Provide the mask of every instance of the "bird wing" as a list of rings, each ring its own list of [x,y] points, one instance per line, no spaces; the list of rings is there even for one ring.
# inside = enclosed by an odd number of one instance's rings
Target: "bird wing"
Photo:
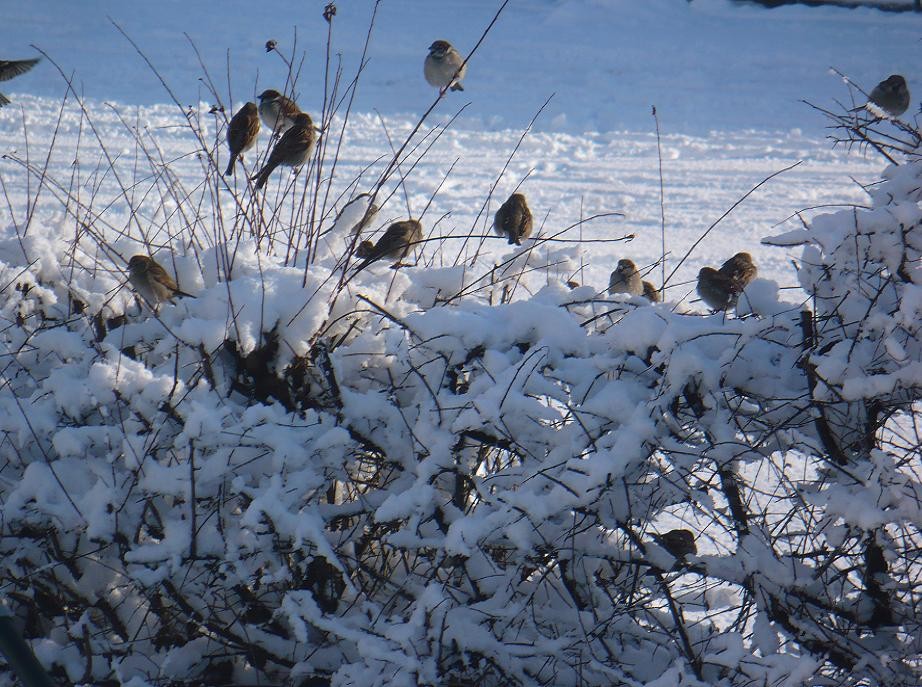
[[[39,62],[41,58],[35,58],[31,59],[12,61],[0,60],[0,81],[5,81],[27,72]]]

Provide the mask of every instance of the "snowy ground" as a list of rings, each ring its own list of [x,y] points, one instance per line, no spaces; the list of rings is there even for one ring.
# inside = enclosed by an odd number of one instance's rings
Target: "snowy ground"
[[[670,297],[679,301],[693,286],[685,285],[704,264],[719,263],[738,250],[749,250],[756,256],[762,275],[777,280],[782,287],[796,284],[789,260],[800,252],[759,246],[759,239],[783,231],[777,225],[801,210],[832,204],[865,203],[866,195],[858,183],[873,183],[882,168],[881,160],[832,148],[823,138],[796,130],[783,133],[748,131],[715,133],[705,136],[666,134],[662,140],[665,193],[667,272],[706,229],[750,189],[768,175],[801,160],[801,165],[767,183],[724,219],[696,249],[671,281]],[[617,259],[628,255],[639,265],[652,265],[661,255],[660,204],[656,137],[650,132],[589,133],[579,137],[565,133],[537,132],[529,134],[501,181],[485,216],[492,220],[493,210],[527,176],[522,186],[545,237],[596,213],[621,212],[626,216],[596,219],[559,237],[574,241],[608,239],[634,234],[630,243],[584,243],[580,249],[585,268],[582,274],[559,276],[603,288]],[[486,132],[467,129],[462,122],[445,133],[406,180],[412,216],[419,215],[440,183],[441,188],[422,220],[429,237],[490,233],[489,223],[476,217],[521,134],[517,131]],[[188,186],[194,187],[202,170],[195,159],[186,157],[195,146],[174,106],[136,109],[120,105],[119,115],[132,124],[137,117],[155,133],[165,158]],[[365,166],[390,151],[378,117],[363,114],[354,120],[341,157],[336,190],[343,190]],[[56,154],[51,159],[50,177],[67,186],[75,156],[80,158],[85,175],[100,161],[99,149],[84,130],[79,156],[76,151],[80,122],[77,112],[69,108],[58,129]],[[32,161],[44,160],[44,140],[35,133],[54,130],[59,114],[57,102],[22,95]],[[134,142],[123,122],[110,108],[91,102],[90,109],[96,128],[110,150],[132,159]],[[131,227],[117,185],[110,175],[100,180],[94,205],[107,207],[105,219],[115,227]],[[15,107],[0,111],[0,133],[7,152],[25,158],[22,115]],[[73,220],[61,220],[61,206],[43,194],[32,232],[52,226],[72,237]],[[26,187],[18,164],[5,159],[0,166],[14,208],[24,207]],[[428,262],[440,244],[445,254],[435,262],[452,261],[462,245],[458,240],[426,244],[424,258]],[[379,216],[379,224],[406,214],[402,193],[392,197]],[[394,117],[387,122],[390,135],[397,138],[414,124],[406,118]],[[505,241],[490,239],[486,258],[493,261],[506,253]],[[11,231],[9,209],[0,210],[7,231]],[[224,204],[232,209],[232,196],[225,190]],[[359,183],[358,190],[368,190],[370,179]],[[650,276],[659,284],[658,269]],[[795,216],[788,226],[800,225]],[[275,176],[287,180],[288,171]]]
[[[658,168],[650,105],[657,104],[662,126],[668,255],[675,262],[713,221],[762,178],[801,159],[804,163],[754,193],[699,246],[673,281],[691,279],[699,267],[745,248],[756,253],[763,275],[792,284],[787,254],[777,249],[759,250],[757,239],[776,232],[774,225],[801,209],[828,204],[864,203],[865,195],[856,182],[872,183],[882,167],[881,160],[829,148],[822,118],[798,100],[803,97],[827,106],[848,92],[827,70],[834,65],[868,87],[892,71],[906,71],[912,89],[922,17],[856,9],[787,7],[770,11],[719,0],[627,2],[613,0],[511,1],[471,63],[466,91],[442,102],[433,121],[444,121],[466,102],[470,105],[407,181],[412,213],[418,213],[449,167],[458,162],[423,221],[427,229],[446,212],[434,235],[467,233],[522,129],[548,96],[555,94],[496,190],[499,201],[531,171],[523,189],[548,232],[599,212],[620,211],[627,216],[583,225],[582,239],[635,234],[630,245],[586,244],[583,257],[588,268],[577,280],[604,286],[610,266],[624,253],[640,264],[652,264],[661,253]],[[104,103],[113,102],[123,117],[149,119],[158,127],[174,127],[180,120],[176,108],[134,109],[169,100],[161,84],[108,19],[118,22],[152,60],[182,104],[211,100],[199,81],[202,71],[183,33],[194,40],[213,79],[225,89],[228,53],[232,68],[231,91],[234,103],[284,79],[283,63],[262,45],[271,36],[291,55],[292,23],[307,57],[298,88],[301,105],[317,114],[325,33],[320,2],[295,17],[283,3],[228,3],[217,13],[205,2],[77,4],[52,0],[5,7],[0,42],[10,56],[31,55],[30,42],[46,51],[87,95],[101,135],[117,149],[132,144],[125,128]],[[353,110],[385,114],[392,136],[400,136],[434,96],[421,77],[421,59],[432,37],[450,37],[460,48],[471,48],[499,5],[491,0],[434,3],[419,0],[380,5],[368,65]],[[22,116],[28,124],[32,158],[39,157],[65,87],[59,73],[48,61],[11,84],[18,105],[0,111],[1,152],[23,151]],[[340,168],[341,189],[366,165],[389,151],[376,114],[355,117]],[[334,41],[349,75],[361,51],[373,3],[342,3],[335,21]],[[157,131],[166,156],[195,177],[200,168],[181,159],[193,146],[176,127]],[[64,116],[56,145],[72,148],[79,124],[72,112]],[[6,161],[1,168],[14,204],[22,204],[23,181]],[[66,175],[71,160],[65,154],[52,160],[52,174]],[[387,218],[404,214],[396,196],[385,210]],[[9,212],[4,208],[0,220],[8,228]]]
[[[861,9],[786,7],[773,10],[732,4],[723,0],[512,0],[471,62],[465,95],[473,104],[466,116],[492,129],[520,128],[547,97],[557,93],[540,125],[544,129],[580,134],[587,130],[651,131],[650,105],[658,106],[665,131],[696,134],[733,129],[787,130],[796,127],[815,135],[823,122],[798,103],[802,97],[824,103],[845,95],[840,82],[827,71],[834,66],[869,88],[891,72],[905,72],[911,89],[922,92],[922,83],[914,72],[919,54],[922,16]],[[252,3],[234,0],[215,5],[204,0],[122,1],[31,0],[27,3],[4,2],[0,36],[4,58],[31,56],[33,43],[50,54],[66,74],[74,73],[81,90],[91,98],[149,105],[166,101],[162,86],[110,21],[116,21],[150,58],[185,105],[205,94],[198,79],[203,72],[185,34],[194,41],[210,73],[226,93],[226,65],[231,61],[233,98],[238,101],[284,80],[285,70],[277,55],[264,52],[264,41],[274,37],[288,56],[292,53],[292,24],[297,24],[298,51],[307,50],[299,91],[301,105],[313,111],[320,101],[326,26],[321,17],[323,2],[296,3],[274,0]],[[358,112],[419,113],[431,102],[431,93],[420,76],[427,46],[436,38],[448,38],[463,51],[471,49],[500,4],[497,0],[389,0],[380,5],[370,52],[371,61],[356,102]],[[332,35],[347,73],[352,73],[361,53],[374,3],[369,0],[340,1]],[[58,98],[63,92],[60,76],[49,63],[12,84],[13,90]]]

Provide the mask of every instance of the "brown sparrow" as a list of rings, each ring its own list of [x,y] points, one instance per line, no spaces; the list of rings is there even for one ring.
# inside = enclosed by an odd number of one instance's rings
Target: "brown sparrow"
[[[254,189],[259,190],[264,186],[272,172],[280,165],[297,167],[305,163],[310,157],[313,150],[316,138],[312,120],[308,114],[303,112],[296,115],[294,125],[285,131],[273,148],[265,165],[252,179],[256,181]]]
[[[611,295],[618,293],[626,293],[637,296],[644,294],[644,286],[635,264],[631,259],[620,259],[615,270],[611,273],[609,283],[608,294]]]
[[[521,245],[521,241],[531,235],[533,226],[533,219],[524,195],[520,193],[514,193],[502,204],[495,214],[494,221],[494,229],[499,236],[507,236],[509,244]]]
[[[294,101],[273,89],[267,89],[258,96],[260,102],[258,107],[259,115],[265,125],[272,131],[281,135],[295,124],[296,117],[301,111]]]
[[[0,60],[0,81],[6,81],[27,72],[39,62],[41,58],[33,58],[24,60]],[[0,107],[10,103],[10,100],[0,93]]]
[[[745,287],[755,279],[757,275],[757,269],[749,253],[747,252],[739,252],[725,262],[724,262],[719,271],[730,279],[734,289],[737,294],[741,293]]]
[[[910,104],[910,92],[903,76],[894,74],[878,84],[870,93],[868,105],[864,106],[871,110],[876,109],[892,117],[898,117],[906,111]]]
[[[146,255],[139,254],[131,257],[128,264],[129,272],[129,281],[138,293],[151,307],[155,307],[165,300],[172,302],[174,296],[190,296],[190,294],[179,290],[175,281],[160,264]]]
[[[717,311],[726,310],[736,300],[731,281],[727,276],[711,267],[703,267],[699,272],[697,283],[697,291],[702,300],[713,310]]]
[[[697,555],[697,549],[694,535],[690,530],[684,529],[675,529],[663,534],[653,534],[653,539],[676,558],[683,558],[688,555]]]
[[[413,245],[423,240],[422,224],[418,221],[413,219],[392,223],[385,231],[381,238],[374,244],[367,240],[360,243],[356,251],[356,256],[364,261],[356,269],[361,270],[370,263],[383,258],[387,258],[397,264],[408,255]]]
[[[656,288],[650,281],[642,281],[642,295],[653,303],[657,303],[661,300],[659,291]]]
[[[463,91],[462,79],[466,76],[466,65],[462,66],[464,60],[460,53],[446,40],[437,40],[430,45],[429,52],[424,63],[424,74],[427,82],[432,86],[439,88],[442,93],[448,88],[453,91]]]
[[[697,287],[698,294],[710,308],[717,311],[724,310],[735,305],[740,294],[757,275],[757,269],[749,253],[741,252],[736,254],[724,263],[719,270],[707,267],[702,268],[699,273]]]
[[[226,136],[230,153],[230,159],[224,176],[230,175],[239,156],[253,147],[256,141],[260,127],[260,123],[256,103],[248,102],[233,116],[229,123]]]
[[[336,217],[332,226],[337,229],[348,229],[349,234],[358,234],[373,221],[379,210],[378,206],[370,201],[371,197],[370,193],[360,193],[345,204]]]

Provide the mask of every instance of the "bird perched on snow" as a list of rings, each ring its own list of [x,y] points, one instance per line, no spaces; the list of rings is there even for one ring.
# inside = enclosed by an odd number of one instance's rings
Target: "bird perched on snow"
[[[24,60],[0,60],[0,81],[6,81],[27,72],[39,62],[41,58],[33,58]],[[0,92],[0,108],[12,102]]]
[[[382,258],[387,258],[397,264],[409,253],[413,245],[423,240],[422,224],[418,221],[413,219],[395,222],[391,224],[376,244],[366,240],[361,242],[356,251],[356,256],[364,261],[357,268],[357,272],[369,264]]]
[[[429,45],[429,52],[424,63],[424,74],[427,82],[432,86],[439,88],[441,94],[448,88],[453,91],[464,91],[462,81],[466,74],[466,65],[462,66],[464,60],[460,53],[446,40],[438,40]]]
[[[676,558],[683,558],[688,555],[697,555],[697,550],[694,535],[690,530],[684,529],[674,529],[662,534],[653,534],[654,540]]]
[[[660,295],[654,284],[648,281],[642,281],[642,295],[650,301],[654,303],[660,302]]]
[[[644,294],[644,286],[639,273],[634,262],[629,259],[621,259],[617,264],[616,269],[611,273],[610,278],[608,292],[610,296],[617,293],[627,293],[631,295],[640,295]]]
[[[300,112],[296,115],[294,124],[285,131],[273,148],[265,165],[252,179],[256,181],[254,189],[259,190],[264,186],[272,172],[280,165],[298,167],[306,162],[310,157],[313,150],[316,138],[312,120],[307,113]]]
[[[239,156],[253,147],[256,141],[260,126],[260,121],[256,104],[248,101],[230,120],[227,130],[227,141],[230,152],[230,159],[224,176],[230,175]]]
[[[757,269],[749,253],[741,252],[736,254],[724,263],[719,270],[707,267],[702,268],[699,273],[697,287],[698,294],[708,306],[717,311],[724,310],[735,305],[739,295],[757,275]]]
[[[175,296],[190,296],[190,294],[179,290],[175,281],[160,264],[146,255],[139,254],[131,257],[128,264],[129,272],[129,281],[141,297],[154,309],[164,300],[172,302]]]
[[[494,229],[499,236],[507,236],[509,244],[521,245],[521,241],[531,235],[533,226],[533,221],[531,213],[524,195],[520,193],[514,193],[502,204],[495,214],[494,221]]]
[[[892,117],[898,117],[906,111],[910,104],[910,93],[905,78],[897,73],[878,83],[871,92],[868,103],[865,107],[877,115],[876,110]]]
[[[273,89],[267,89],[258,96],[260,102],[258,107],[259,115],[265,125],[272,131],[281,135],[294,125],[297,115],[302,112],[294,101]]]

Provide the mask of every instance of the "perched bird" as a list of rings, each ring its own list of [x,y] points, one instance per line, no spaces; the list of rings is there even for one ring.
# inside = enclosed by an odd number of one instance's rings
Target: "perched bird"
[[[191,295],[178,289],[176,282],[166,271],[163,267],[150,257],[139,254],[131,257],[128,264],[129,272],[129,281],[138,293],[151,307],[155,307],[165,300],[172,302],[174,296],[189,296]]]
[[[724,262],[719,271],[729,278],[738,294],[755,279],[757,275],[757,269],[749,252],[739,252],[725,262]]]
[[[297,115],[302,112],[294,101],[273,89],[267,89],[258,96],[259,102],[258,111],[263,123],[272,131],[281,135],[295,124]]]
[[[910,104],[910,93],[905,78],[900,75],[894,74],[877,84],[871,92],[866,106],[870,111],[876,109],[892,117],[898,117],[906,111]]]
[[[252,102],[247,102],[233,117],[230,121],[227,130],[227,141],[231,156],[224,176],[230,175],[239,156],[253,147],[256,141],[260,126],[260,122],[256,104]]]
[[[697,287],[698,293],[708,306],[717,311],[724,310],[735,305],[740,294],[757,275],[757,269],[749,253],[741,252],[728,259],[718,271],[710,267],[704,267],[699,272]]]
[[[344,230],[351,234],[358,234],[373,221],[379,209],[377,205],[371,202],[371,195],[367,193],[360,193],[344,205],[334,220],[333,230]]]
[[[27,72],[39,62],[41,58],[33,58],[24,60],[0,60],[0,81],[6,81]],[[0,93],[0,108],[10,103],[10,100]]]
[[[694,535],[690,530],[684,529],[674,529],[662,534],[653,534],[654,540],[676,558],[683,558],[688,555],[697,555],[697,549]]]
[[[661,300],[659,292],[651,282],[647,281],[642,281],[643,296],[653,303],[657,303]]]
[[[514,193],[502,204],[495,214],[494,221],[494,229],[499,236],[507,236],[509,244],[521,245],[521,241],[531,235],[533,226],[533,220],[524,195],[520,193]]]
[[[356,256],[364,261],[356,269],[361,270],[370,263],[383,258],[387,258],[396,264],[408,255],[413,245],[423,240],[422,224],[418,221],[412,219],[392,223],[375,245],[368,241],[362,241],[356,251]]]
[[[424,74],[427,82],[432,86],[439,88],[442,93],[448,88],[453,91],[464,91],[462,81],[466,74],[467,65],[462,66],[464,60],[460,53],[446,40],[438,40],[429,45],[429,52],[424,63]]]
[[[264,186],[272,172],[280,165],[295,167],[302,165],[310,158],[316,139],[312,120],[308,114],[303,112],[296,115],[294,125],[285,131],[273,148],[265,165],[252,179],[256,181],[254,189],[259,190]]]
[[[702,300],[712,309],[716,311],[726,310],[734,302],[734,295],[731,280],[725,275],[711,267],[702,267],[699,272],[697,283],[697,291]]]
[[[644,294],[644,287],[639,273],[634,262],[629,259],[621,259],[617,264],[616,269],[611,273],[610,278],[608,292],[610,296],[617,293],[627,293],[635,296]]]

